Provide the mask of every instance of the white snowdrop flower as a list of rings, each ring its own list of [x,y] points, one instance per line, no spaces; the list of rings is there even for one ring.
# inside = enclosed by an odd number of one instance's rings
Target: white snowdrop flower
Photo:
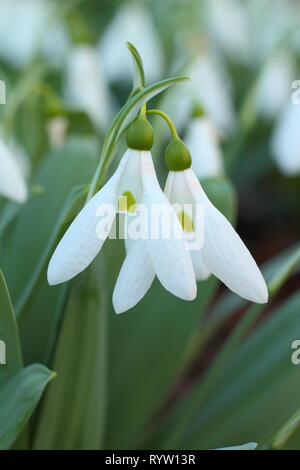
[[[225,132],[231,132],[235,124],[235,114],[232,101],[230,80],[225,68],[219,57],[207,54],[202,54],[193,64],[188,74],[192,80],[196,102],[201,104],[206,113],[217,126],[221,130]]]
[[[56,18],[55,22],[49,24],[49,27],[44,33],[40,43],[41,49],[42,54],[45,60],[55,67],[63,68],[69,56],[72,52],[73,44],[69,33],[64,22]]]
[[[109,117],[109,94],[107,85],[96,50],[92,46],[83,44],[74,48],[70,56],[67,64],[66,83],[66,97],[69,104],[74,108],[78,108],[84,110],[90,117],[95,124],[100,127],[106,127]]]
[[[11,0],[0,2],[0,56],[15,66],[20,67],[24,66],[34,55],[40,47],[40,42],[43,37],[47,23],[48,23],[53,7],[50,2],[42,0]]]
[[[207,22],[209,26],[209,32],[212,32],[214,36],[217,40],[221,48],[227,52],[233,60],[237,60],[244,63],[247,62],[251,53],[251,46],[249,26],[247,18],[247,11],[244,4],[238,0],[216,0],[212,1],[208,0],[206,3],[206,8]]]
[[[219,142],[219,136],[217,131],[210,119],[205,116],[200,116],[192,119],[192,120],[188,126],[185,140],[186,144],[190,151],[192,159],[192,169],[200,180],[206,178],[218,176],[224,173],[222,153]]]
[[[155,275],[166,289],[175,295],[186,300],[193,300],[196,295],[196,282],[190,255],[186,248],[186,244],[180,224],[172,207],[160,187],[156,175],[150,150],[153,142],[153,136],[151,146],[143,145],[143,150],[129,148],[121,160],[116,172],[105,185],[86,205],[72,223],[58,245],[50,261],[48,269],[48,282],[52,285],[67,281],[85,269],[93,260],[100,250],[111,229],[117,211],[135,214],[140,204],[145,210],[140,219],[141,223],[147,225],[149,216],[153,205],[163,206],[173,218],[177,231],[182,237],[165,238],[161,236],[132,239],[127,245],[128,251],[117,281],[113,295],[113,302],[116,313],[121,313],[134,306],[145,294],[151,285]],[[109,208],[109,216],[103,219],[101,215],[106,211],[105,207]],[[100,230],[100,225],[106,227],[106,231]],[[127,133],[127,141],[130,147],[129,141]]]
[[[25,181],[21,170],[17,162],[16,158],[8,146],[0,138],[0,194],[14,201],[21,203],[25,202],[27,195],[27,189]]]
[[[182,130],[188,121],[195,103],[199,103],[207,115],[219,131],[226,134],[230,134],[233,130],[236,122],[236,118],[231,93],[231,85],[230,78],[220,57],[211,51],[203,51],[191,64],[184,72],[192,80],[183,92],[180,86],[168,91],[165,96],[162,102],[162,106],[168,113],[174,115],[174,122],[177,129]]]
[[[197,279],[205,279],[211,272],[234,292],[247,299],[259,303],[265,303],[268,298],[268,291],[264,280],[252,256],[234,229],[228,221],[214,206],[207,197],[191,167],[191,154],[185,145],[178,137],[173,137],[166,150],[165,161],[169,171],[165,189],[166,195],[176,209],[178,217],[186,234],[192,233],[196,234],[196,239],[201,240],[202,234],[202,246],[190,246],[191,251],[196,248],[195,253],[191,253],[194,268]],[[193,216],[201,206],[203,213],[203,218]],[[184,208],[191,208],[189,212]]]
[[[103,61],[104,69],[110,81],[120,81],[124,80],[131,81],[132,77],[132,71],[131,64],[128,62],[126,54],[124,54],[124,43],[130,41],[133,45],[138,44],[140,53],[143,57],[144,61],[145,74],[150,82],[157,80],[161,75],[163,64],[163,60],[159,38],[148,9],[144,6],[136,2],[127,3],[119,8],[111,23],[99,41],[99,53]]]
[[[231,290],[248,300],[259,303],[267,303],[268,295],[266,284],[252,256],[234,229],[225,217],[215,208],[206,195],[192,169],[188,168],[182,171],[170,171],[167,179],[165,192],[171,202],[178,204],[199,204],[203,206],[204,212],[204,226],[194,226],[194,220],[187,224],[186,230],[204,231],[204,241],[202,249],[191,254],[197,279],[205,279],[211,272],[225,284]]]
[[[300,134],[299,130],[300,116],[300,104],[295,104],[291,102],[286,105],[286,106],[282,113],[281,113],[275,126],[271,140],[271,150],[275,160],[279,168],[284,174],[289,175],[300,174]]]
[[[279,113],[290,95],[290,89],[294,76],[294,63],[292,58],[287,51],[281,51],[270,58],[266,63],[258,80],[255,91],[255,97],[256,109],[264,118],[271,119]]]

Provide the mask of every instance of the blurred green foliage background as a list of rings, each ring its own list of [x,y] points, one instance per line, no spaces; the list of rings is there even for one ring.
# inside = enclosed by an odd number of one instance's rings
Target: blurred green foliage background
[[[96,0],[2,0],[0,7],[0,79],[6,83],[6,104],[0,105],[1,139],[9,146],[27,181],[28,197],[24,205],[0,196],[0,334],[7,346],[7,365],[0,365],[0,448],[55,449],[135,449],[139,448],[208,449],[257,441],[259,448],[300,448],[300,431],[289,424],[290,433],[279,445],[273,437],[300,407],[300,367],[291,362],[293,340],[300,339],[300,242],[300,105],[297,117],[283,121],[291,105],[292,83],[300,77],[300,6],[297,1],[245,0]],[[133,71],[124,41],[132,41],[144,60],[147,84],[175,75],[191,75],[192,83],[176,85],[153,99],[153,104],[171,114],[183,139],[188,132],[195,104],[201,106],[217,131],[224,167],[222,174],[201,178],[201,183],[216,206],[232,221],[265,275],[272,300],[265,306],[252,305],[222,287],[214,277],[199,284],[197,300],[185,303],[162,289],[157,280],[139,305],[119,317],[114,313],[110,298],[124,255],[123,242],[109,240],[90,268],[69,283],[50,288],[46,279],[47,264],[56,244],[83,204],[87,186],[91,182],[109,124],[132,90]],[[162,155],[168,142],[167,127],[153,119],[155,134],[154,160],[161,185],[166,179]],[[112,170],[126,147],[121,141]],[[288,136],[278,134],[282,125]]]

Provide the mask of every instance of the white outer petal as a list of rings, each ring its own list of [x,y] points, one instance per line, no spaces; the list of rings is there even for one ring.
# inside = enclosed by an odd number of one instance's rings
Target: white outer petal
[[[187,187],[187,183],[183,172],[176,172],[170,171],[168,174],[164,190],[165,194],[171,203],[183,204],[189,202],[191,198],[191,195],[189,191],[186,191]],[[190,249],[190,254],[196,278],[197,281],[204,280],[208,279],[211,273],[207,266],[205,265],[202,254],[201,250]],[[178,186],[178,178],[183,178],[182,184]]]
[[[144,296],[150,287],[154,279],[155,275],[153,266],[145,245],[148,242],[141,240],[136,240],[131,243],[125,259],[121,268],[113,293],[113,303],[115,311],[118,314],[126,311],[135,306]]]
[[[204,204],[205,212],[204,216],[205,224],[205,229],[204,244],[202,252],[205,263],[211,271],[215,275],[234,292],[247,299],[259,303],[265,303],[268,299],[268,293],[266,284],[259,269],[249,251],[231,225],[223,215],[214,207],[205,194],[198,180],[191,169],[185,171],[186,177],[194,196],[196,202]]]
[[[148,209],[148,214],[150,213],[152,204],[164,205],[172,215],[172,219],[176,227],[177,233],[182,233],[181,238],[177,239],[174,237],[167,239],[160,238],[156,239],[149,237],[146,245],[154,267],[155,272],[162,285],[173,294],[185,300],[192,300],[196,297],[197,289],[194,272],[189,252],[186,248],[186,244],[181,226],[174,211],[166,197],[159,186],[150,152],[142,152],[141,159],[142,174],[144,193],[144,203]]]
[[[272,55],[268,61],[265,64],[256,85],[254,97],[256,106],[258,111],[264,118],[273,119],[276,115],[281,114],[282,108],[289,99],[291,84],[295,75],[294,64],[292,57],[287,50],[284,50]]]
[[[208,279],[212,273],[206,265],[203,258],[202,250],[191,250],[190,253],[194,270],[196,278],[197,281],[204,280]]]
[[[8,148],[0,138],[0,193],[7,197],[20,203],[25,201],[27,197],[27,190],[24,178],[20,169],[17,164],[15,159]]]
[[[81,108],[87,112],[96,125],[100,126],[106,126],[109,119],[109,94],[106,81],[103,72],[101,68],[96,49],[91,46],[85,45],[81,45],[74,48],[69,57],[67,68],[67,79],[66,94],[70,105]]]
[[[97,226],[100,220],[97,211],[98,207],[102,204],[111,204],[113,208],[113,213],[115,214],[118,202],[118,195],[116,189],[130,153],[127,151],[123,157],[116,172],[100,191],[86,204],[70,226],[59,243],[49,263],[47,277],[50,285],[58,284],[69,280],[81,272],[91,263],[102,247],[105,239],[97,237]],[[114,222],[112,218],[111,225]]]

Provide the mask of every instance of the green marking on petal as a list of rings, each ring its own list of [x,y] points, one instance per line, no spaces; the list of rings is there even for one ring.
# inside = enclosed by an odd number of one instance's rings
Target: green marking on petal
[[[177,213],[177,216],[181,224],[184,231],[190,233],[194,231],[194,227],[193,222],[190,216],[184,211],[181,211]]]
[[[126,212],[135,213],[136,209],[136,201],[133,195],[130,191],[125,191],[119,199],[118,206],[119,211],[122,212]]]

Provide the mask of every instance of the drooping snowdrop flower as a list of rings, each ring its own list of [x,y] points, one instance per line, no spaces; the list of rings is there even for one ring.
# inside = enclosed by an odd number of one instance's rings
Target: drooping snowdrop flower
[[[100,40],[99,45],[99,53],[103,62],[104,68],[110,81],[131,81],[132,75],[131,65],[128,61],[123,49],[123,44],[128,41],[139,46],[139,50],[144,59],[145,74],[150,81],[155,81],[160,77],[163,66],[163,61],[159,37],[154,25],[150,14],[146,7],[137,2],[130,2],[119,8],[117,13]]]
[[[190,116],[193,110],[194,103],[200,103],[205,113],[220,132],[230,134],[233,130],[235,125],[236,119],[231,92],[231,85],[230,78],[222,61],[219,55],[210,50],[203,50],[203,52],[196,57],[185,72],[191,79],[191,81],[183,93],[179,86],[175,89],[171,89],[166,93],[162,105],[166,111],[174,116],[174,122],[178,130],[182,130]]]
[[[251,53],[251,41],[249,40],[250,34],[247,18],[247,12],[243,3],[238,0],[217,0],[211,1],[209,0],[205,2],[206,8],[207,22],[209,26],[209,32],[213,33],[214,37],[218,42],[221,48],[223,48],[232,59],[236,61],[244,62],[248,60]]]
[[[166,183],[165,192],[169,200],[179,208],[180,219],[183,220],[183,227],[186,232],[203,232],[203,247],[191,254],[194,268],[197,279],[205,279],[211,272],[217,277],[230,289],[246,299],[259,303],[267,303],[268,295],[266,284],[252,256],[234,229],[225,217],[215,208],[206,195],[199,181],[190,166],[191,162],[187,154],[188,150],[181,141],[177,142],[171,142],[166,152],[166,163],[170,171]],[[198,204],[202,207],[204,214],[202,227],[190,214],[182,214],[182,207],[191,206],[197,207]]]
[[[121,160],[116,172],[105,185],[86,205],[72,223],[58,245],[50,261],[48,269],[48,282],[52,285],[67,281],[85,269],[93,260],[100,250],[111,229],[117,211],[135,213],[139,204],[146,208],[147,217],[153,205],[163,206],[173,218],[177,233],[181,233],[182,237],[165,239],[160,236],[156,238],[147,237],[129,240],[127,254],[119,275],[113,296],[113,302],[116,313],[120,313],[134,306],[145,294],[151,285],[155,275],[167,290],[181,298],[188,300],[194,299],[196,295],[196,285],[194,272],[190,256],[187,250],[181,227],[172,207],[160,187],[155,172],[150,150],[153,142],[152,128],[146,119],[140,116],[137,120],[132,123],[127,134],[127,141],[129,148]],[[102,219],[104,211],[109,211],[109,216]],[[106,230],[99,229],[105,224]],[[143,278],[139,278],[142,269]],[[135,135],[138,129],[139,136]]]
[[[6,1],[0,2],[0,56],[14,65],[14,66],[21,67],[32,58],[40,46],[40,42],[51,14],[53,6],[51,3],[43,0],[11,0],[8,2]]]
[[[271,149],[275,160],[279,168],[284,174],[289,175],[300,174],[300,134],[299,130],[300,116],[300,103],[298,104],[290,102],[286,106],[279,118],[275,126],[271,140]]]
[[[107,125],[109,117],[109,96],[107,84],[95,49],[91,45],[83,44],[74,48],[71,54],[67,65],[66,88],[66,98],[71,107],[84,110],[90,117],[97,127],[104,127]]]
[[[221,149],[219,143],[219,136],[217,130],[209,118],[203,115],[194,117],[188,126],[185,140],[186,144],[190,151],[192,158],[192,168],[199,180],[206,178],[218,176],[224,173]]]
[[[19,166],[15,157],[8,146],[0,138],[0,194],[14,201],[22,203],[26,200],[27,196],[27,189],[25,181],[21,170]]]
[[[287,51],[281,51],[272,56],[266,63],[258,80],[255,91],[255,97],[256,109],[264,118],[271,119],[275,117],[281,110],[290,95],[290,89],[294,76],[295,67],[292,58]]]

